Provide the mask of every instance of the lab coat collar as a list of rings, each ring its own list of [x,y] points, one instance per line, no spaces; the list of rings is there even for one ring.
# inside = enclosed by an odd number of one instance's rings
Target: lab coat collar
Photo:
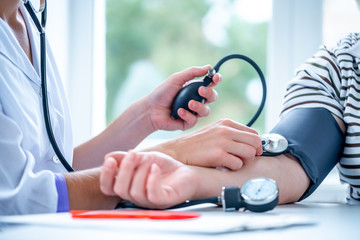
[[[31,48],[34,65],[33,66],[18,42],[8,24],[0,18],[0,34],[1,38],[0,45],[0,54],[7,58],[15,65],[33,82],[41,87],[41,82],[39,74],[39,63],[40,59],[39,55],[40,47],[40,43],[39,34],[37,34],[37,30],[35,29],[23,4],[20,4],[20,11],[24,17],[26,26],[29,33],[28,35],[30,39]]]

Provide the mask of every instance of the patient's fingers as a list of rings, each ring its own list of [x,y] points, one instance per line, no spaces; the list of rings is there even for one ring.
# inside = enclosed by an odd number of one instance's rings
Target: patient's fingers
[[[135,156],[136,156],[134,152],[129,152],[129,154],[125,156],[121,163],[121,167],[120,167],[117,175],[116,176],[116,180],[114,186],[114,192],[119,196],[123,198],[128,200],[131,199],[129,192],[131,184],[135,169],[137,165],[137,160]]]
[[[154,163],[151,165],[150,172],[147,183],[147,193],[148,199],[151,203],[155,203],[159,204],[162,200],[167,198],[164,193],[162,188],[161,187],[161,171],[159,167]]]
[[[147,179],[151,165],[151,160],[150,162],[149,156],[145,156],[141,162],[141,163],[137,168],[135,173],[134,174],[129,193],[132,200],[138,202],[143,202],[141,203],[147,202],[147,196],[146,185]]]
[[[100,188],[103,193],[107,195],[115,195],[115,192],[113,191],[113,187],[117,170],[117,163],[115,159],[111,157],[109,157],[104,160],[104,161],[100,176]]]

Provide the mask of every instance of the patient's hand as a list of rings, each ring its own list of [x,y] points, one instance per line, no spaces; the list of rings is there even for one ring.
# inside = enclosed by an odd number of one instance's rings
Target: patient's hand
[[[128,200],[140,206],[150,208],[166,208],[177,204],[189,199],[194,195],[197,188],[196,181],[196,176],[191,168],[181,163],[162,153],[156,152],[139,153],[131,152],[114,152],[107,155],[105,158],[100,177],[100,187],[102,192],[107,195],[119,195],[123,200]]]
[[[256,155],[262,155],[262,146],[260,137],[255,130],[231,120],[225,119],[211,124],[201,129],[182,136],[173,140],[163,143],[149,150],[159,151],[169,155],[185,164],[190,165],[209,167],[225,167],[234,170],[240,169],[243,165],[245,163],[254,159]]]

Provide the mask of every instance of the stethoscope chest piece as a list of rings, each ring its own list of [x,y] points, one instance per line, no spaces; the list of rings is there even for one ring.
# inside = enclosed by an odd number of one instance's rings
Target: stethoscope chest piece
[[[261,136],[262,143],[264,152],[272,154],[278,154],[282,153],[286,151],[288,147],[288,142],[286,138],[281,135],[274,133],[269,133]],[[262,154],[265,155],[267,154]]]

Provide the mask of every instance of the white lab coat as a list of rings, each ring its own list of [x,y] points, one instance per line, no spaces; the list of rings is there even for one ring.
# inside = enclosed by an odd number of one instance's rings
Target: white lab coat
[[[45,127],[42,111],[40,68],[40,41],[38,32],[22,3],[20,9],[25,19],[29,34],[31,45],[34,67],[30,62],[7,24],[0,17],[0,215],[51,212],[57,212],[58,193],[56,188],[54,172],[66,172],[62,164],[58,162],[49,141]],[[68,107],[61,80],[52,54],[47,43],[47,75],[49,106],[54,134],[58,144],[65,157],[71,164],[73,152],[72,131]]]

